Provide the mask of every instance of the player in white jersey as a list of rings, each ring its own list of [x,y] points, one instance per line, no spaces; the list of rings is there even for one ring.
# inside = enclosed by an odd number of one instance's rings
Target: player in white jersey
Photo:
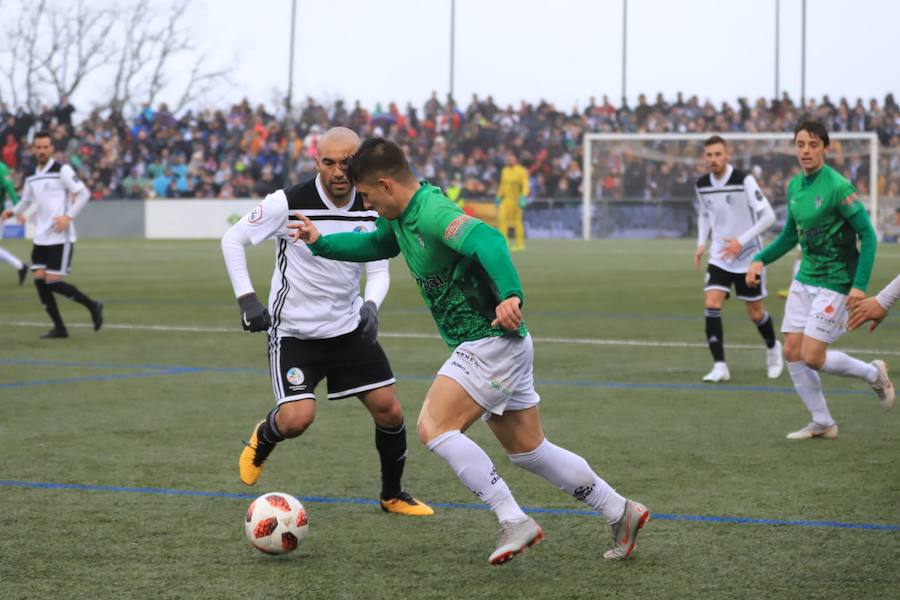
[[[34,282],[41,302],[54,324],[54,328],[40,337],[47,339],[68,337],[68,332],[59,311],[54,294],[59,294],[84,306],[90,314],[95,332],[102,326],[102,303],[93,300],[73,285],[62,280],[70,271],[76,236],[73,220],[89,201],[90,193],[69,165],[56,162],[53,158],[54,148],[49,133],[39,132],[34,137],[32,152],[37,162],[35,171],[25,179],[21,200],[13,210],[3,211],[0,221],[14,215],[24,220],[24,212],[34,205],[35,232],[31,257]]]
[[[347,128],[333,128],[319,140],[316,164],[318,176],[309,182],[272,193],[230,229],[222,239],[222,249],[229,275],[240,307],[243,329],[250,331],[268,330],[270,371],[276,405],[255,428],[239,459],[239,474],[244,484],[254,485],[261,474],[264,462],[278,442],[301,435],[311,425],[316,411],[315,388],[322,379],[327,379],[328,400],[357,396],[371,414],[375,424],[375,445],[380,457],[382,484],[380,503],[383,511],[414,516],[433,515],[431,508],[402,490],[401,481],[407,450],[403,412],[395,391],[395,380],[386,356],[377,341],[377,311],[389,288],[388,260],[366,263],[366,284],[363,298],[359,295],[363,264],[330,260],[313,256],[304,244],[294,244],[287,226],[292,212],[300,210],[327,232],[374,231],[377,212],[365,208],[362,196],[356,194],[345,173],[347,162],[359,146],[359,137]],[[275,237],[276,263],[271,285],[268,311],[257,298],[247,270],[245,246],[258,243]]]
[[[745,301],[750,318],[765,341],[768,378],[776,378],[782,373],[783,363],[780,344],[776,339],[771,316],[765,310],[763,300],[767,295],[764,276],[758,289],[746,286],[745,277],[753,255],[762,249],[760,235],[776,221],[774,211],[753,176],[736,169],[729,163],[730,155],[728,145],[722,137],[715,135],[704,141],[704,159],[709,172],[696,182],[698,205],[698,239],[694,259],[695,269],[700,269],[708,238],[711,234],[712,241],[705,280],[705,332],[714,363],[713,369],[703,377],[704,381],[716,382],[730,380],[730,374],[725,358],[721,309],[734,286],[737,299]]]

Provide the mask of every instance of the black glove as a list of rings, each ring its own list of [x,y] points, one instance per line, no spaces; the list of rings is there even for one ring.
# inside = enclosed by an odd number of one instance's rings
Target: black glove
[[[372,300],[364,302],[359,311],[361,319],[360,324],[362,328],[362,338],[368,343],[372,343],[376,342],[378,325],[377,306]]]
[[[237,299],[241,313],[241,323],[244,330],[253,332],[266,331],[271,325],[271,319],[267,309],[262,304],[258,299],[255,293],[251,292],[242,296]]]

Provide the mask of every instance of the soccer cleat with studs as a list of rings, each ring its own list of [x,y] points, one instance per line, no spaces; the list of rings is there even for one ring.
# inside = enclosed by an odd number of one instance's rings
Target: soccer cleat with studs
[[[259,478],[262,472],[264,462],[274,448],[274,444],[260,444],[258,433],[264,421],[260,421],[255,427],[252,434],[249,442],[244,441],[244,447],[240,455],[239,462],[239,473],[241,481],[245,484],[251,486],[255,484]]]
[[[604,559],[613,560],[621,560],[629,557],[633,552],[636,546],[636,539],[639,532],[650,519],[650,512],[646,507],[637,502],[626,500],[624,515],[616,522],[610,524],[612,535],[612,547],[603,554]]]
[[[838,426],[834,423],[829,426],[821,425],[811,421],[807,426],[797,431],[787,434],[786,438],[793,440],[805,440],[820,437],[826,439],[836,439],[838,436]]]
[[[379,500],[381,508],[384,512],[409,516],[432,516],[434,512],[432,508],[418,499],[414,498],[406,492],[402,492],[393,498]]]
[[[888,375],[888,369],[886,363],[882,360],[875,360],[870,363],[878,370],[878,377],[875,382],[871,384],[872,388],[875,392],[879,400],[881,407],[885,410],[889,410],[893,408],[895,404],[895,387]]]
[[[527,548],[535,545],[543,539],[544,535],[540,527],[531,517],[523,521],[504,521],[500,523],[500,527],[496,539],[496,548],[489,558],[489,563],[494,566],[504,564],[523,552]]]

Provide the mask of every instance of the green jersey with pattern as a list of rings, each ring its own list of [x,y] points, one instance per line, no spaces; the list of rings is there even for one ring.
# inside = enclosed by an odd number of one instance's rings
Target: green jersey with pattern
[[[487,233],[497,233],[480,220],[468,215],[442,194],[439,188],[423,182],[402,214],[395,220],[378,219],[376,230],[370,233],[343,233],[321,236],[310,248],[315,254],[341,260],[372,260],[401,252],[425,302],[432,314],[442,337],[449,346],[454,347],[463,342],[504,335],[527,336],[527,330],[523,322],[515,333],[490,326],[496,315],[496,306],[504,299],[514,295],[524,299],[519,280],[511,261],[497,261],[491,278],[480,260],[467,249],[467,240],[480,238]],[[487,262],[492,256],[481,257]],[[379,251],[365,254],[375,248]]]
[[[826,164],[813,175],[807,176],[801,171],[790,180],[787,190],[788,204],[788,222],[793,222],[802,251],[802,261],[796,279],[803,283],[834,290],[844,294],[848,293],[853,283],[859,260],[859,252],[857,248],[857,234],[848,221],[856,212],[866,210],[859,200],[853,185],[833,168]]]

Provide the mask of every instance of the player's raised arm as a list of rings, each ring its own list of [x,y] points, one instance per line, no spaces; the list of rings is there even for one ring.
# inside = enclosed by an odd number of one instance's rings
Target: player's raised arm
[[[309,219],[300,213],[294,213],[295,219],[287,225],[293,231],[292,236],[295,241],[304,241],[314,255],[332,259],[353,262],[368,262],[391,258],[399,254],[400,249],[389,222],[383,218],[376,220],[376,230],[369,232],[344,232],[323,236]]]

